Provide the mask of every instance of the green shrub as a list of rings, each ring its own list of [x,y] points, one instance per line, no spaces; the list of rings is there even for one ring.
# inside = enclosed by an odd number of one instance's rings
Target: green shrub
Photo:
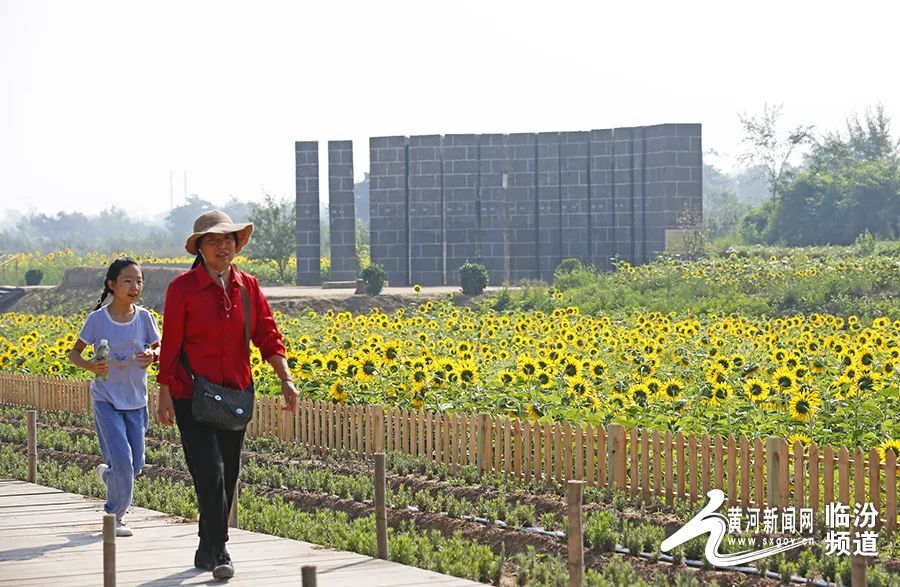
[[[364,282],[364,289],[369,296],[376,296],[382,291],[384,284],[386,274],[383,267],[379,264],[373,263],[361,271],[360,276]]]
[[[462,291],[466,295],[472,296],[481,294],[488,285],[488,272],[483,264],[467,261],[459,268],[459,279]]]
[[[30,286],[33,285],[39,285],[43,278],[43,272],[39,269],[31,269],[25,272],[25,284]]]

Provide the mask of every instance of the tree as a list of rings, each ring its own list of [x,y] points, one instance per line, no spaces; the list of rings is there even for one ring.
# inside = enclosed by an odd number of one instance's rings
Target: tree
[[[193,232],[193,224],[195,219],[202,214],[214,209],[213,204],[195,194],[190,194],[183,205],[173,208],[165,218],[165,225],[175,238],[185,238]]]
[[[889,119],[880,107],[866,111],[862,123],[857,116],[848,120],[846,136],[838,132],[826,134],[823,139],[813,145],[805,162],[805,168],[779,191],[778,195],[745,218],[741,233],[752,242],[781,242],[790,245],[849,244],[866,232],[881,238],[894,239],[900,236],[900,160],[897,141],[891,138]]]
[[[274,261],[278,270],[280,281],[285,282],[285,270],[291,257],[295,250],[295,204],[284,201],[278,201],[270,194],[266,194],[263,204],[250,203],[250,221],[254,226],[253,237],[247,251],[247,255],[253,259]]]
[[[813,126],[799,125],[784,136],[777,128],[783,105],[772,105],[764,104],[762,114],[758,116],[738,115],[744,131],[742,142],[747,145],[747,150],[739,157],[739,161],[747,166],[756,165],[762,167],[765,173],[770,196],[774,198],[779,192],[783,184],[791,155],[800,146],[813,141]]]

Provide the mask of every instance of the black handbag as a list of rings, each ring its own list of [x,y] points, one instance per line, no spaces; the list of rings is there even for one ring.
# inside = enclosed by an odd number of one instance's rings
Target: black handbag
[[[208,426],[224,430],[235,431],[244,430],[252,417],[255,403],[254,386],[252,380],[247,390],[238,390],[215,384],[203,377],[194,373],[182,348],[181,353],[182,364],[193,382],[192,414],[195,420]],[[244,310],[245,336],[249,351],[250,328],[249,301],[246,289],[241,286],[241,293]]]

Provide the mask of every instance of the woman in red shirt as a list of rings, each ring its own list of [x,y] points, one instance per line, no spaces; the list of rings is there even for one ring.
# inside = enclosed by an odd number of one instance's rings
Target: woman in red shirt
[[[201,215],[194,221],[194,231],[186,241],[186,250],[197,257],[191,270],[176,277],[168,287],[164,309],[164,326],[158,378],[159,387],[158,418],[162,425],[177,424],[186,461],[192,477],[198,502],[200,544],[195,554],[195,567],[212,570],[215,578],[231,578],[235,570],[225,546],[228,536],[228,518],[239,472],[244,430],[230,431],[213,428],[195,421],[191,411],[192,381],[181,361],[182,348],[193,372],[216,384],[246,391],[252,382],[241,289],[247,290],[250,313],[250,338],[265,360],[271,364],[281,380],[281,389],[287,410],[295,410],[297,395],[285,357],[285,349],[270,308],[255,278],[232,267],[233,259],[249,241],[253,224],[235,224],[225,213],[214,210]]]

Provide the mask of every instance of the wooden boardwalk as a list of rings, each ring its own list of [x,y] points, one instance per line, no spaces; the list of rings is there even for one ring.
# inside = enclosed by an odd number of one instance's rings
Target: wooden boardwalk
[[[51,586],[55,587],[98,586],[103,585],[102,501],[20,481],[0,480],[0,587]],[[230,586],[300,586],[302,565],[316,565],[318,586],[351,586],[356,587],[434,585],[445,587],[481,585],[477,583],[356,554],[238,529],[230,532],[229,550],[235,563],[236,575],[226,583]],[[193,555],[197,540],[197,523],[185,523],[169,515],[142,508],[134,508],[127,518],[135,533],[134,537],[116,539],[117,586],[154,587],[225,584],[212,578],[211,573],[193,568]]]

